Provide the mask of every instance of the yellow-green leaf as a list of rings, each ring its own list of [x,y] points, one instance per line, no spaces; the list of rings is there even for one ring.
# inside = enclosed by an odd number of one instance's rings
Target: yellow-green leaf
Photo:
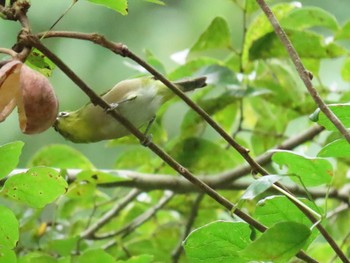
[[[301,249],[302,249],[311,233],[310,229],[306,226],[302,224],[294,222],[290,222],[280,222],[271,227],[258,238],[246,247],[240,254],[240,255],[248,260],[244,262],[249,262],[249,260],[262,261],[272,261],[275,263],[283,263],[287,262]]]
[[[68,187],[67,183],[60,175],[57,171],[51,168],[43,167],[30,168],[26,173],[22,173],[14,175],[8,178],[5,183],[3,188],[0,193],[7,197],[18,201],[26,204],[32,207],[41,208],[48,204],[52,202],[61,195],[65,193]]]
[[[123,15],[127,15],[128,13],[128,4],[127,0],[88,0],[88,1],[111,9]]]
[[[200,51],[212,49],[221,49],[230,48],[231,46],[230,33],[228,25],[226,21],[221,17],[216,17],[211,23],[208,28],[204,31],[196,42],[192,47],[190,50],[192,52],[196,51]]]

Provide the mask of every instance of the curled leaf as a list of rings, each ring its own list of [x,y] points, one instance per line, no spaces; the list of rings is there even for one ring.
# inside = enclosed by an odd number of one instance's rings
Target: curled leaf
[[[16,105],[16,97],[19,89],[20,81],[20,75],[22,64],[19,60],[13,60],[3,66],[0,70],[0,122],[4,121],[13,110]]]

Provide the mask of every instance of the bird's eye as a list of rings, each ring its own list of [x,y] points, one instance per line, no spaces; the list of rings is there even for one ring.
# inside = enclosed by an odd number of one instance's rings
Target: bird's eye
[[[59,112],[58,117],[65,117],[69,116],[69,113],[67,112]]]

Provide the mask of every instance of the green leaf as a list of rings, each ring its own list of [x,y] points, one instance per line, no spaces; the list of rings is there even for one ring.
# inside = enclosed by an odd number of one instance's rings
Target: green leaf
[[[341,70],[341,74],[342,78],[346,81],[350,81],[350,57],[347,57],[346,60],[345,60]]]
[[[195,137],[191,137],[183,140],[181,139],[176,141],[171,151],[171,155],[181,164],[195,173],[203,173],[207,174],[222,171],[229,168],[238,161],[239,161],[239,157],[227,151],[221,147],[217,144],[208,140],[203,139]]]
[[[245,191],[242,196],[241,199],[246,200],[251,200],[258,196],[259,195],[264,192],[268,189],[276,182],[282,178],[281,176],[277,175],[266,175],[268,176],[264,176],[256,180],[251,184],[249,186]]]
[[[87,199],[91,198],[95,192],[96,188],[96,185],[88,182],[75,182],[71,184],[70,184],[69,188],[65,196],[72,198],[83,199],[81,198]]]
[[[144,1],[152,3],[161,5],[165,5],[166,4],[162,1],[158,0],[144,0]]]
[[[58,197],[66,192],[68,186],[66,181],[61,177],[57,171],[51,168],[44,167],[30,168],[26,173],[22,173],[18,174],[12,176],[7,179],[1,192],[4,195],[10,198],[24,203],[32,207],[41,208],[48,204],[52,202]]]
[[[215,89],[208,88],[205,92],[204,89],[201,96],[199,99],[195,99],[196,103],[201,107],[217,121],[218,121],[222,124],[224,123],[231,128],[232,124],[235,120],[235,116],[237,107],[237,102],[239,99],[251,96],[257,96],[269,92],[268,90],[259,88],[259,89],[249,86],[241,85],[238,80],[236,74],[229,69],[229,68],[214,64],[203,68],[197,72],[200,75],[206,75],[208,79],[207,83],[215,85]],[[202,118],[196,113],[192,111],[188,111],[185,116],[181,125],[181,136],[185,137],[202,134],[204,129],[206,128],[206,125]],[[231,105],[233,107],[227,107]]]
[[[309,28],[318,26],[328,28],[334,31],[338,30],[339,26],[335,16],[324,10],[318,7],[304,7],[293,10],[286,16],[281,19],[280,23],[283,28],[295,29],[302,30]]]
[[[89,250],[85,252],[80,256],[78,258],[76,262],[77,263],[94,263],[98,262],[109,263],[114,263],[116,262],[114,258],[109,254],[102,249],[92,249],[94,250]]]
[[[125,261],[117,261],[117,263],[151,263],[155,261],[153,261],[154,257],[153,255],[139,255],[141,256],[136,256],[132,257],[129,259]]]
[[[302,61],[306,69],[311,72],[314,76],[319,76],[319,73],[321,65],[321,60],[312,58],[304,58],[306,57],[302,58]]]
[[[119,169],[137,169],[138,171],[151,172],[152,172],[154,168],[153,163],[154,165],[153,159],[154,161],[154,154],[146,148],[143,148],[135,147],[124,151],[119,155],[115,162],[114,168]]]
[[[227,67],[216,64],[212,64],[214,65],[209,65],[200,69],[198,72],[198,75],[203,75],[208,76],[208,80],[206,81],[210,84],[213,84],[217,86],[231,86],[235,84],[239,85],[239,82],[235,73]]]
[[[245,1],[245,5],[246,11],[248,14],[251,13],[255,12],[256,11],[260,8],[257,2],[255,1]]]
[[[76,179],[76,181],[82,181],[98,184],[108,183],[125,181],[131,180],[130,179],[118,175],[114,173],[114,174],[96,170],[84,170],[77,174]]]
[[[323,36],[309,31],[300,31],[292,29],[286,29],[285,31],[291,42],[295,48],[301,58],[311,58],[315,59],[326,58],[331,58],[338,57],[342,55],[346,54],[346,50],[333,42],[327,43],[326,44]],[[275,57],[279,58],[289,56],[285,48],[281,43],[275,32],[271,32],[266,34],[252,43],[251,47],[249,51],[249,60],[266,59],[271,59],[271,57]]]
[[[43,148],[36,153],[30,161],[28,165],[32,167],[35,166],[46,166],[64,169],[72,168],[77,169],[94,169],[94,167],[88,159],[83,155],[72,147],[64,145],[54,144],[56,145],[50,145]]]
[[[221,17],[216,17],[211,23],[208,28],[204,31],[194,45],[191,47],[190,52],[201,51],[213,49],[225,49],[231,47],[230,32],[227,22]]]
[[[334,113],[346,128],[350,128],[350,105],[349,103],[345,103],[343,104],[332,104],[328,105],[329,109]],[[337,131],[337,129],[334,125],[325,115],[323,115],[325,114],[318,109],[313,113],[311,114],[310,119],[315,122],[322,126],[328,130],[335,131]]]
[[[306,92],[302,82],[297,74],[295,74],[295,68],[290,65],[279,60],[272,60],[261,65],[255,81],[254,86],[264,88],[270,91],[270,95],[266,96],[268,100],[264,99],[263,101],[267,103],[270,102],[274,105],[281,105],[283,108],[283,112],[290,110],[301,105],[305,108],[305,102]],[[280,112],[268,105],[260,105],[263,103],[254,103],[254,108],[258,109],[259,115],[266,115],[259,120],[267,124],[264,117],[270,113],[269,118],[276,118],[275,126],[281,123],[281,117],[284,117],[284,114],[277,114]],[[286,119],[289,123],[290,118]],[[263,127],[259,128],[263,130]]]
[[[165,68],[162,62],[157,58],[154,55],[150,50],[146,49],[144,52],[145,54],[147,63],[149,64],[159,71],[160,73],[165,74],[166,72]]]
[[[337,34],[336,32],[335,39],[338,40],[346,40],[350,39],[350,20],[346,22],[340,30],[338,30]]]
[[[111,9],[123,15],[127,15],[128,13],[128,4],[127,0],[88,0],[88,1]]]
[[[285,196],[271,196],[259,201],[257,205],[256,209],[254,213],[254,217],[260,222],[268,227],[270,227],[281,221],[291,221],[299,223],[304,224],[310,227],[312,226],[312,222],[298,208]],[[312,202],[304,198],[298,200],[300,200],[312,209],[317,211],[320,209],[315,206]]]
[[[49,77],[52,75],[53,71],[55,68],[55,64],[50,60],[43,54],[38,50],[36,49],[34,49],[27,58],[25,63],[30,67],[35,70],[39,72],[45,76]]]
[[[320,158],[312,158],[303,156],[290,151],[285,151],[279,150],[274,153],[272,157],[273,161],[281,166],[288,166],[288,174],[295,175],[297,176],[290,176],[291,179],[300,184],[300,179],[305,186],[316,186],[324,184],[328,184],[331,182],[333,174],[333,168],[331,164],[328,160]]]
[[[267,230],[259,237],[245,248],[240,254],[240,255],[248,260],[263,261],[272,261],[275,263],[284,263],[289,261],[305,244],[307,240],[311,233],[308,227],[302,224],[294,222],[279,222]]]
[[[21,153],[24,143],[20,141],[15,141],[17,142],[13,142],[0,146],[0,164],[1,162],[0,169],[0,179],[3,178],[8,175],[11,171],[17,167]]]
[[[328,144],[321,149],[317,156],[322,157],[327,157],[342,158],[346,158],[350,157],[350,144],[344,139],[338,139]]]
[[[55,253],[57,253],[62,256],[69,256],[74,249],[76,249],[77,244],[79,240],[79,237],[67,237],[69,238],[50,240],[49,243],[49,249]]]
[[[19,237],[19,224],[16,217],[12,211],[6,207],[2,206],[0,206],[0,219],[1,217],[0,226],[0,244],[1,244],[0,248],[11,249],[15,248],[17,244]],[[1,258],[1,254],[0,257],[0,262],[4,262]]]
[[[16,255],[14,251],[10,249],[2,247],[0,247],[0,263],[17,263],[17,259]]]
[[[57,263],[57,260],[54,258],[48,255],[41,252],[32,252],[27,254],[23,257],[19,258],[19,259],[18,263]]]
[[[225,62],[225,66],[230,69],[234,72],[240,72],[241,63],[241,59],[239,55],[235,53],[231,53],[226,59]]]
[[[313,223],[298,208],[285,196],[270,196],[258,202],[254,214],[254,218],[269,228],[279,222],[286,221],[291,221],[305,225],[311,227]],[[301,201],[313,210],[318,212],[321,214],[320,208],[310,201],[304,198],[298,199]],[[311,243],[319,234],[317,230],[318,229],[314,229],[307,243]]]
[[[270,32],[273,32],[273,29],[270,23],[266,17],[265,14],[261,13],[255,19],[249,26],[246,33],[242,55],[242,63],[244,67],[249,60],[249,52],[254,42]],[[282,4],[278,4],[272,7],[272,11],[275,15],[278,20],[285,16],[292,10],[296,8],[295,4],[291,3],[284,3]]]
[[[246,261],[239,256],[239,251],[247,247],[250,242],[250,237],[251,231],[248,224],[240,222],[231,222],[217,221],[199,228],[190,233],[184,242],[184,247],[187,257],[191,263],[211,263],[215,262],[226,263],[245,263]]]
[[[220,61],[212,58],[206,57],[200,57],[187,62],[186,64],[182,65],[174,70],[173,72],[169,74],[169,79],[174,80],[180,79],[186,77],[192,76],[195,72],[206,66],[222,63]]]

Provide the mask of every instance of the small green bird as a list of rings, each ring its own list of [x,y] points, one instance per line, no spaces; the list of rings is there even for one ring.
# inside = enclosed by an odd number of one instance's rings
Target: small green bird
[[[143,77],[139,78],[121,81],[101,97],[108,103],[116,107],[119,113],[129,120],[134,126],[138,128],[150,122],[162,104],[173,97],[174,93],[161,82],[151,77]],[[100,107],[89,103],[77,110],[72,112],[60,112],[53,127],[64,137],[69,140],[76,143],[87,143],[119,138],[130,134],[130,132],[120,123],[107,113]],[[206,77],[201,77],[175,82],[176,86],[185,92],[206,86]]]

